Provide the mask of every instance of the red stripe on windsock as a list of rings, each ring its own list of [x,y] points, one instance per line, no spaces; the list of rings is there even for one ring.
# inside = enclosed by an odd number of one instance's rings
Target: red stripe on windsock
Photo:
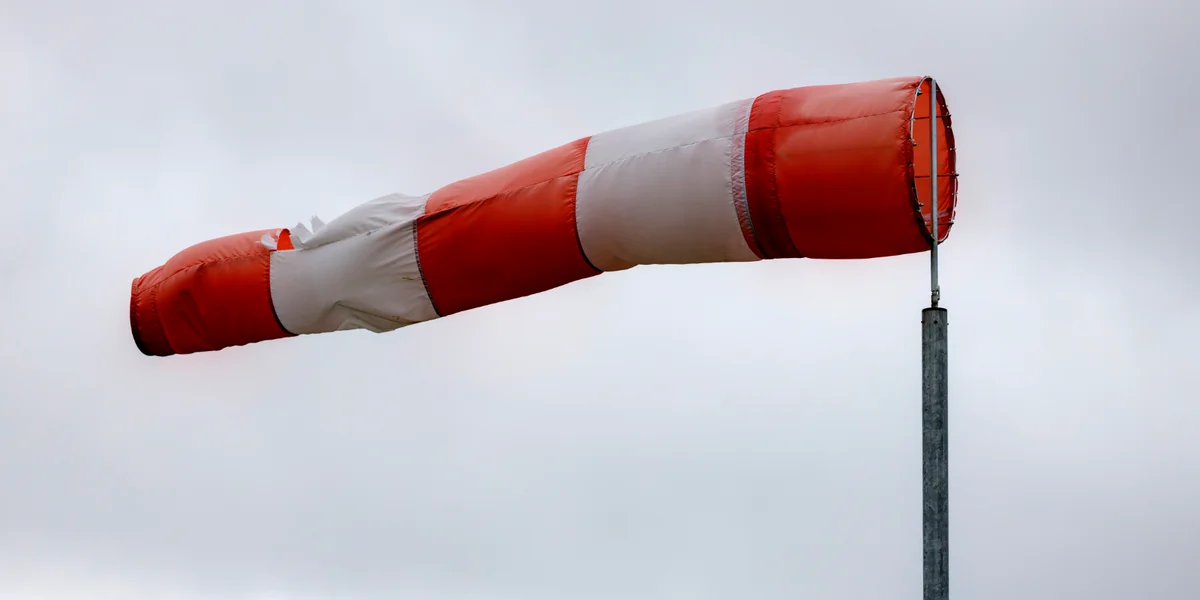
[[[763,218],[771,230],[763,244],[778,258],[797,255],[813,258],[866,258],[919,252],[929,248],[916,208],[917,195],[913,185],[913,150],[908,136],[920,78],[903,78],[852,84],[804,87],[765,94],[756,101],[752,115],[746,153],[748,198],[757,232]]]
[[[245,233],[214,239],[192,246],[177,254],[161,266],[134,280],[131,289],[130,315],[132,332],[138,347],[145,355],[159,356],[217,350],[227,347],[291,336],[279,323],[272,304],[270,282],[270,250],[261,244],[262,236],[280,231],[276,229]]]
[[[418,219],[416,230],[419,262],[431,300],[438,313],[443,316],[481,306],[533,294],[600,273],[585,257],[579,243],[575,217],[575,204],[578,175],[583,168],[587,137],[479,176],[463,180],[438,190],[429,198],[425,216]]]
[[[746,175],[747,202],[756,241],[765,258],[797,258],[801,256],[793,242],[782,212],[780,191],[778,187],[776,145],[781,106],[785,92],[776,91],[760,95],[753,103],[745,143],[744,159]]]

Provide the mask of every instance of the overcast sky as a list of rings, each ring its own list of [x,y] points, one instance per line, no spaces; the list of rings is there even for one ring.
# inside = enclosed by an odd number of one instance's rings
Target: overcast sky
[[[1185,0],[1000,0],[975,2],[610,0],[603,2],[308,2],[0,1],[0,412],[0,598],[246,598],[580,599],[919,598],[921,589],[920,310],[928,303],[926,255],[856,262],[782,261],[753,264],[637,268],[387,334],[337,333],[165,360],[140,356],[128,332],[129,281],[195,241],[320,216],[326,219],[389,191],[418,194],[582,136],[785,87],[925,74],[939,77],[954,115],[962,178],[959,218],[943,253],[943,303],[951,312],[952,597],[975,600],[1191,600],[1200,594],[1200,203],[1196,201],[1200,9]]]

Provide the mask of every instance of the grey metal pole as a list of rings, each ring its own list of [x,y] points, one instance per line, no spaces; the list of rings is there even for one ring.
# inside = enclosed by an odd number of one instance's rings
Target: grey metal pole
[[[948,427],[948,378],[947,309],[930,306],[922,311],[923,423],[923,533],[924,600],[948,600],[949,586]]]
[[[931,283],[931,306],[922,311],[922,378],[923,396],[922,407],[923,423],[922,448],[923,466],[923,566],[924,600],[949,600],[948,415],[948,346],[947,342],[948,314],[946,309],[938,307],[940,292],[938,277],[938,166],[937,141],[938,123],[937,82],[931,78],[930,93],[931,172],[930,179],[932,208]]]

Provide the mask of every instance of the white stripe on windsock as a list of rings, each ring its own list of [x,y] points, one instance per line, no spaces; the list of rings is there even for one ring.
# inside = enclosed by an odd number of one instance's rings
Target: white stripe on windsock
[[[758,259],[745,240],[736,204],[740,197],[744,203],[744,181],[735,181],[732,166],[743,154],[745,129],[753,99],[748,99],[596,135],[590,139],[577,191],[576,216],[581,245],[592,264],[604,271],[622,270],[641,264],[678,264],[716,262],[753,261]]]
[[[437,317],[426,290],[418,262],[414,232],[414,221],[423,214],[428,196],[410,196],[391,194],[361,205],[314,231],[299,249],[274,252],[271,257],[271,293],[277,316],[287,330],[296,334],[317,333],[360,328],[378,332],[387,331]]]

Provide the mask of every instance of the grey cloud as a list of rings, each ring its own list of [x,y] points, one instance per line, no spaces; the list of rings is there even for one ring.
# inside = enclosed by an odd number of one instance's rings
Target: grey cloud
[[[0,197],[8,227],[0,243],[0,332],[0,597],[321,597],[507,598],[920,597],[919,310],[926,301],[927,258],[634,269],[385,335],[340,333],[160,361],[136,355],[127,330],[127,282],[183,246],[208,237],[337,213],[387,191],[422,192],[582,135],[781,87],[923,73],[941,78],[955,115],[963,178],[959,221],[943,255],[944,299],[951,312],[953,594],[973,598],[1192,598],[1200,588],[1198,407],[1200,314],[1191,147],[1200,126],[1194,113],[1197,10],[1182,3],[1028,2],[827,4],[640,2],[588,5],[528,1],[510,9],[487,3],[8,3],[1,10]]]

